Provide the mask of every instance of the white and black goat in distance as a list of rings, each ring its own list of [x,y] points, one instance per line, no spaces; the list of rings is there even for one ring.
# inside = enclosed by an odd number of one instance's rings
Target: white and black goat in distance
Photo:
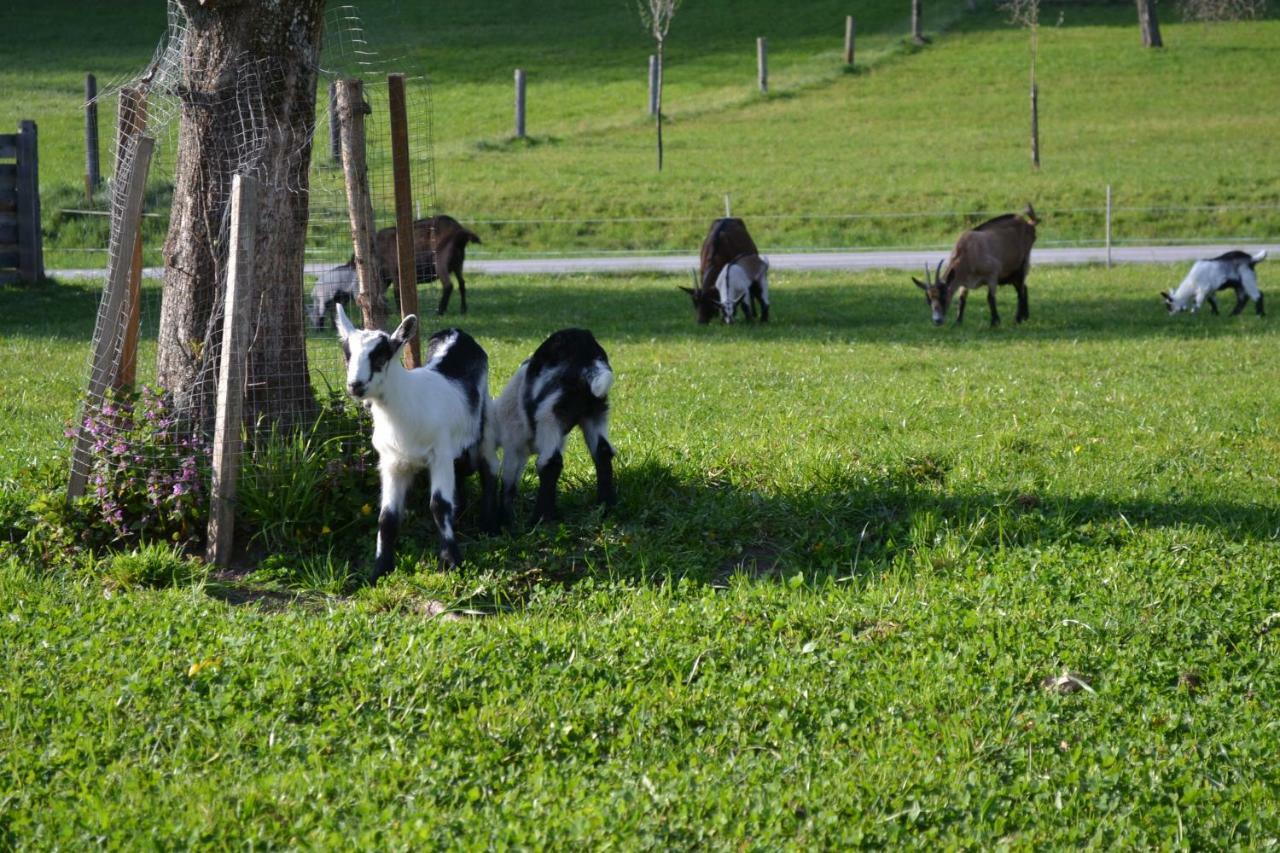
[[[616,501],[612,461],[615,452],[608,439],[608,394],[614,378],[607,355],[590,331],[582,329],[564,329],[550,335],[519,368],[495,402],[498,440],[503,450],[501,518],[505,523],[513,523],[516,488],[530,455],[535,453],[539,484],[534,513],[534,523],[551,520],[555,516],[557,483],[563,468],[563,450],[567,434],[576,426],[581,429],[587,448],[595,463],[598,502],[608,507]]]
[[[371,583],[395,568],[395,546],[407,490],[417,471],[429,470],[431,494],[429,506],[440,536],[440,558],[447,566],[455,566],[461,558],[454,531],[461,480],[472,471],[479,471],[482,489],[481,527],[495,529],[497,459],[488,386],[488,355],[471,336],[456,327],[436,332],[423,347],[424,366],[410,370],[401,364],[398,354],[417,329],[417,316],[406,316],[394,333],[355,329],[340,304],[335,307],[335,321],[347,363],[347,389],[351,396],[369,405],[374,423],[372,442],[379,455],[381,495],[376,558]]]
[[[1188,310],[1195,312],[1207,301],[1213,313],[1220,314],[1214,293],[1227,289],[1235,290],[1236,304],[1231,316],[1240,314],[1250,299],[1254,300],[1256,313],[1260,316],[1265,316],[1263,295],[1258,287],[1255,266],[1266,258],[1266,250],[1251,255],[1242,251],[1231,251],[1214,258],[1196,261],[1178,288],[1172,292],[1162,291],[1161,295],[1170,314]]]
[[[726,264],[720,271],[715,282],[715,289],[722,318],[726,324],[731,324],[739,306],[748,320],[755,320],[758,307],[762,322],[769,322],[769,302],[768,281],[769,261],[755,253],[738,257]]]
[[[323,329],[326,315],[333,306],[350,304],[355,301],[358,289],[357,273],[353,258],[348,263],[323,271],[318,276],[312,292],[312,303],[308,314],[315,329]]]

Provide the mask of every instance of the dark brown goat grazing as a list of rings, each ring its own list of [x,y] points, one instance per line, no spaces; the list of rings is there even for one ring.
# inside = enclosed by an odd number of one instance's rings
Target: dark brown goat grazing
[[[425,283],[440,279],[442,290],[437,315],[445,314],[453,288],[450,275],[457,278],[462,314],[467,313],[467,307],[463,269],[466,247],[469,242],[480,243],[480,238],[448,215],[437,215],[413,222],[413,231],[416,283]],[[380,276],[385,288],[395,279],[398,262],[396,232],[394,226],[378,230],[375,240],[375,253]]]
[[[728,264],[746,255],[759,255],[759,251],[741,218],[721,218],[714,221],[701,249],[698,282],[697,288],[681,287],[692,299],[698,324],[706,324],[721,311],[719,299],[715,284],[721,270]]]
[[[992,326],[998,325],[999,317],[996,301],[997,285],[1011,284],[1016,288],[1018,301],[1015,322],[1029,318],[1026,282],[1031,250],[1036,238],[1037,217],[1029,203],[1023,216],[1006,214],[987,221],[959,237],[946,263],[946,273],[942,273],[944,263],[940,261],[931,282],[927,264],[925,270],[926,280],[912,279],[924,291],[935,325],[942,325],[951,299],[958,295],[957,323],[962,323],[968,290],[986,285]]]

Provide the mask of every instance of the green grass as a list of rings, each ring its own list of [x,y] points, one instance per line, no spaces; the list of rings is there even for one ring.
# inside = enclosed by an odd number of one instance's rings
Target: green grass
[[[1267,85],[1280,52],[1280,20],[1208,26],[1164,21],[1165,50],[1141,50],[1130,5],[1048,5],[1044,9],[1039,70],[1043,169],[1032,171],[1027,151],[1027,38],[996,12],[965,13],[958,2],[929,8],[929,26],[946,30],[923,51],[902,45],[906,24],[901,3],[880,0],[858,9],[860,73],[844,74],[839,55],[846,5],[825,0],[777,13],[775,4],[754,0],[733,4],[689,4],[672,26],[666,94],[667,169],[654,170],[653,129],[645,114],[645,60],[651,48],[628,5],[566,0],[532,12],[521,3],[448,1],[437,5],[362,3],[371,38],[406,71],[431,77],[438,202],[482,233],[485,253],[693,249],[728,192],[762,245],[772,252],[788,248],[947,244],[973,211],[1004,211],[1032,199],[1044,217],[1041,244],[1102,240],[1105,186],[1114,186],[1117,240],[1272,239],[1280,226],[1280,158],[1275,147],[1280,89]],[[12,60],[0,76],[0,126],[35,117],[42,127],[42,161],[50,266],[86,266],[105,237],[102,221],[58,210],[80,206],[83,160],[79,100],[83,69],[114,78],[145,65],[162,25],[157,8],[141,4],[107,13],[110,40],[81,38],[54,24],[68,15],[57,3],[19,14],[16,26],[32,36],[11,47]],[[345,257],[345,210],[334,170],[322,168],[315,173],[313,242],[319,257]],[[511,70],[519,66],[530,74],[529,143],[511,141]],[[754,37],[770,38],[771,94],[754,92]],[[372,175],[380,209],[390,204],[385,158],[373,157]],[[147,238],[149,262],[157,262],[164,222],[156,220]],[[161,156],[154,193],[162,205],[172,157]],[[414,93],[414,129],[423,129],[425,99]],[[338,52],[325,61],[341,70],[351,63]]]
[[[8,845],[313,846],[653,846],[1264,846],[1277,840],[1280,731],[1270,722],[1279,681],[1280,385],[1270,319],[1164,315],[1155,293],[1181,273],[1180,267],[1042,269],[1032,278],[1030,323],[990,330],[979,300],[964,327],[932,328],[920,298],[901,273],[778,275],[770,326],[698,327],[669,280],[651,277],[477,280],[467,327],[491,353],[495,390],[549,329],[575,322],[593,328],[612,356],[620,507],[604,520],[592,511],[590,463],[575,437],[568,455],[560,526],[486,538],[464,517],[464,566],[439,572],[426,513],[410,514],[399,571],[377,588],[351,591],[348,573],[366,568],[374,545],[371,520],[334,519],[345,533],[264,563],[255,576],[217,576],[167,590],[145,589],[145,578],[202,574],[157,549],[134,557],[85,556],[59,571],[0,555],[0,836]],[[4,406],[0,480],[22,479],[26,458],[56,456],[84,361],[93,291],[66,284],[51,290],[0,290]],[[327,334],[309,342],[320,369],[336,366],[337,347]],[[1090,687],[1064,695],[1040,685],[1069,670]],[[0,513],[11,518],[25,486],[8,485]]]

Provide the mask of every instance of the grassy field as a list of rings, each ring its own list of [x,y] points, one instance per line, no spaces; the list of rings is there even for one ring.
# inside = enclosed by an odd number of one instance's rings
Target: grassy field
[[[383,0],[360,6],[371,40],[409,72],[431,78],[438,202],[483,233],[485,253],[693,249],[728,193],[765,248],[944,245],[975,211],[1004,211],[1033,199],[1044,218],[1041,244],[1102,240],[1105,185],[1114,186],[1117,240],[1270,239],[1280,227],[1280,155],[1276,151],[1280,20],[1206,26],[1164,21],[1165,50],[1141,51],[1133,11],[1128,5],[1046,5],[1039,68],[1043,169],[1032,171],[1027,152],[1027,38],[994,10],[967,14],[957,2],[929,7],[930,26],[946,32],[924,51],[902,45],[906,23],[900,3],[878,0],[859,8],[859,73],[844,73],[839,56],[846,6],[827,0],[802,5],[781,16],[764,0],[736,3],[730,16],[717,4],[690,4],[672,26],[666,96],[667,169],[655,172],[651,123],[644,114],[647,41],[628,7],[578,0],[550,4],[537,16],[510,2],[403,4]],[[91,12],[94,37],[68,31],[57,22],[85,16],[55,2],[17,15],[17,27],[31,36],[12,46],[0,80],[0,126],[35,117],[41,125],[45,213],[52,267],[86,266],[101,259],[102,221],[60,210],[81,207],[83,161],[79,95],[84,70],[115,80],[145,65],[164,22],[155,4],[114,4],[110,12]],[[315,170],[315,248],[320,255],[343,258],[344,207],[334,171]],[[530,81],[529,141],[511,141],[511,70],[525,67]],[[754,37],[769,36],[771,92],[766,98],[754,92]],[[335,35],[325,67],[343,70],[352,64],[349,46]],[[171,154],[157,165],[156,203],[163,205]],[[164,221],[153,221],[148,255],[156,261]],[[374,189],[387,197],[389,186],[375,157]]]
[[[491,351],[495,389],[549,329],[577,322],[596,330],[619,375],[613,396],[621,505],[604,520],[591,511],[589,461],[576,439],[567,458],[563,524],[513,536],[479,537],[464,518],[464,567],[438,572],[426,514],[411,517],[401,569],[383,586],[352,591],[346,576],[367,566],[374,537],[369,518],[250,573],[151,590],[120,581],[126,558],[84,554],[54,573],[0,541],[0,838],[8,845],[427,845],[754,846],[938,845],[1261,846],[1277,841],[1277,726],[1280,527],[1280,381],[1272,323],[1255,317],[1165,316],[1156,295],[1178,268],[1044,269],[1032,276],[1030,323],[990,331],[979,303],[964,327],[932,328],[920,297],[901,274],[778,276],[771,325],[697,328],[668,279],[477,279],[467,328]],[[12,526],[28,459],[56,456],[84,361],[95,293],[70,284],[51,290],[0,289],[3,514]],[[334,365],[338,346],[325,335],[310,342],[315,360]]]
[[[473,513],[461,518],[465,564],[440,572],[421,494],[411,495],[399,570],[374,589],[360,585],[373,553],[375,485],[337,496],[308,489],[329,466],[310,446],[278,454],[287,496],[250,470],[240,496],[276,519],[247,518],[248,557],[222,574],[159,542],[125,553],[79,547],[64,532],[65,437],[84,380],[99,283],[0,288],[0,847],[715,847],[1265,847],[1280,844],[1280,654],[1280,374],[1272,319],[1165,315],[1158,296],[1185,267],[1035,269],[1029,323],[989,330],[980,297],[963,327],[932,328],[922,298],[903,273],[777,274],[770,325],[696,327],[675,277],[473,277],[466,328],[489,350],[495,391],[551,329],[589,326],[611,354],[620,505],[604,518],[591,506],[592,466],[575,436],[566,458],[561,523],[499,536],[479,536]],[[628,4],[444,1],[426,6],[382,0],[361,5],[373,40],[432,78],[439,200],[482,233],[486,253],[694,249],[728,192],[764,248],[944,244],[966,216],[887,218],[879,214],[1010,209],[1031,198],[1044,218],[1039,244],[1098,239],[1104,185],[1116,188],[1120,239],[1275,238],[1279,224],[1280,20],[1208,27],[1164,21],[1166,50],[1141,52],[1131,5],[1046,5],[1041,43],[1043,170],[1030,171],[1025,137],[1026,37],[994,12],[928,6],[935,41],[921,51],[902,45],[905,6],[878,0],[858,9],[860,68],[839,67],[844,4],[690,3],[673,25],[668,82],[668,169],[656,174],[644,99],[645,40]],[[92,266],[102,222],[79,215],[81,74],[120,80],[144,65],[165,22],[159,3],[120,3],[103,10],[54,0],[16,12],[0,80],[0,127],[38,120],[50,266]],[[316,172],[316,257],[340,257],[333,172]],[[529,71],[531,141],[509,140],[511,68]],[[330,331],[307,339],[317,387],[334,382],[341,354]],[[159,289],[147,285],[141,360],[144,377],[153,360]],[[771,94],[753,93],[755,36],[770,37]],[[169,158],[161,157],[152,196],[162,206]],[[150,220],[147,249],[154,261],[165,222]]]

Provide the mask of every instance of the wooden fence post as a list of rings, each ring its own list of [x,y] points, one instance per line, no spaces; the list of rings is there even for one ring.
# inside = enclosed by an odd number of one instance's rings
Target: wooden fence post
[[[337,80],[330,81],[328,89],[329,97],[328,109],[329,125],[329,141],[330,157],[333,163],[340,165],[342,161],[341,146],[341,126],[338,112],[337,95]]]
[[[761,93],[768,93],[767,49],[767,39],[763,37],[758,37],[757,42],[758,86]]]
[[[29,282],[37,282],[44,277],[38,166],[38,140],[36,122],[24,119],[20,124],[17,146],[16,186],[19,269],[20,277]]]
[[[1040,169],[1040,150],[1038,134],[1038,85],[1033,83],[1030,90],[1031,112],[1031,156],[1034,168]]]
[[[845,23],[844,62],[847,66],[853,66],[855,57],[855,44],[856,22],[853,16],[847,16]]]
[[[399,298],[402,316],[418,315],[418,301],[408,133],[405,81],[405,74],[397,73],[388,76],[390,124],[396,221]],[[413,368],[421,365],[420,337],[416,331],[405,350],[406,367]]]
[[[1112,265],[1112,188],[1110,184],[1106,185],[1105,232],[1106,262],[1106,266],[1109,270]]]
[[[656,55],[649,55],[648,76],[649,110],[649,116],[656,116],[658,108],[658,68]]]
[[[515,89],[515,138],[524,139],[526,135],[526,79],[525,72],[521,69],[516,69],[514,73]]]
[[[90,201],[100,185],[100,168],[96,77],[91,73],[85,77],[85,155],[86,159],[85,192],[86,202]]]
[[[729,218],[732,216],[731,209],[731,198],[729,193],[725,193],[724,200],[725,218]]]
[[[126,296],[131,260],[129,235],[135,234],[141,218],[145,186],[155,141],[143,135],[137,139],[132,160],[126,174],[116,176],[121,185],[115,188],[115,196],[120,199],[120,217],[114,221],[109,247],[107,282],[99,312],[98,332],[93,347],[90,376],[81,418],[77,424],[68,492],[68,500],[83,496],[91,461],[92,437],[84,426],[84,416],[101,410],[106,388],[117,372],[118,347],[122,331],[121,314]]]
[[[250,315],[249,310],[254,301],[253,275],[256,234],[257,185],[253,178],[236,173],[232,181],[229,264],[226,280],[212,463],[210,498],[210,514],[207,532],[206,561],[224,569],[229,563],[234,543],[235,506],[242,445],[241,435]]]
[[[374,244],[373,212],[369,189],[365,145],[364,116],[370,111],[363,98],[361,80],[346,79],[338,82],[338,94],[342,155],[348,209],[358,281],[357,302],[361,308],[364,328],[386,330],[387,311]]]
[[[142,266],[142,245],[141,218],[138,225],[130,256],[131,260],[127,294],[127,315],[118,371],[113,380],[114,387],[118,389],[134,385],[136,377],[136,361],[140,322],[140,314]],[[147,102],[144,90],[124,87],[119,94],[118,114],[116,175],[122,174],[122,163],[124,155],[135,138],[141,135],[147,123]]]

